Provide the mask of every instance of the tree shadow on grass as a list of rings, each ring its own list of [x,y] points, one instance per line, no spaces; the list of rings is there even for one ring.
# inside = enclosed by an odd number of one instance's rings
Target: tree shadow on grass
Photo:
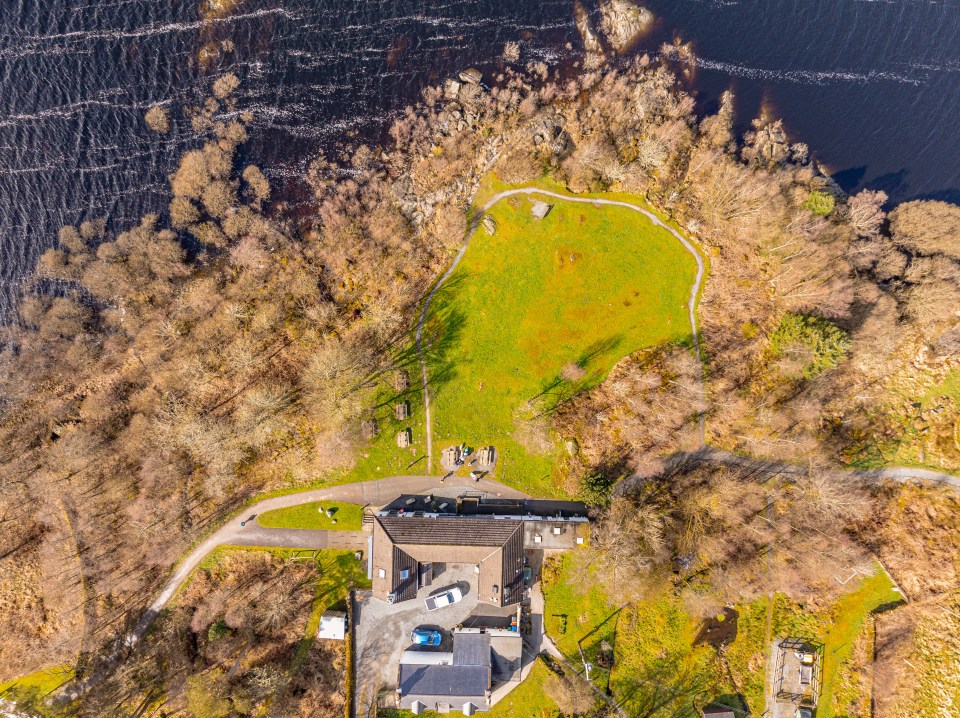
[[[431,388],[435,390],[452,379],[455,374],[455,366],[451,356],[451,351],[461,339],[467,315],[457,307],[458,291],[464,279],[460,274],[450,278],[433,298],[424,325],[422,337],[423,357],[427,367],[427,378]],[[423,392],[422,368],[416,338],[417,324],[411,330],[404,333],[382,351],[387,355],[386,360],[377,373],[366,380],[379,384],[376,402],[372,409],[372,417],[381,420],[390,418],[394,406],[401,401],[416,400]],[[397,371],[405,371],[409,380],[406,388],[398,389],[385,380],[388,374]]]
[[[679,661],[665,661],[615,681],[617,700],[631,718],[646,718],[656,715],[667,715],[678,718],[699,718],[700,714],[697,706],[706,702],[715,684],[705,672],[699,672]]]
[[[585,368],[596,358],[612,352],[621,345],[624,339],[624,334],[616,334],[604,339],[596,341],[584,350],[573,364],[584,372],[579,378],[565,377],[563,371],[548,382],[540,392],[529,400],[531,406],[536,406],[539,410],[534,418],[539,418],[552,413],[579,394],[601,383],[605,376],[604,372],[598,369],[588,373]]]
[[[432,299],[424,324],[421,339],[421,347],[427,370],[427,380],[431,390],[435,392],[456,378],[455,350],[463,337],[468,316],[462,308],[462,294],[467,276],[463,271],[453,274]],[[495,327],[491,326],[490,330],[495,331]],[[416,345],[414,351],[416,357]]]

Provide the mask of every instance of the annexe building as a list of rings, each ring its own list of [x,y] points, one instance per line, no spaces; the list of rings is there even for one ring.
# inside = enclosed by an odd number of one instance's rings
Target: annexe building
[[[479,601],[501,607],[519,603],[523,597],[526,550],[568,550],[585,541],[589,527],[585,505],[573,502],[506,500],[465,497],[456,499],[404,496],[379,512],[374,519],[370,571],[373,597],[391,603],[414,600],[419,589],[432,585],[435,565],[462,564],[475,566],[477,597]]]

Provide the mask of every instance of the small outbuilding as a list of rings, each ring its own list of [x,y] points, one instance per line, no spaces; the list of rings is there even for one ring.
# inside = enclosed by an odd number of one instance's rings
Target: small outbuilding
[[[409,416],[409,403],[405,401],[395,404],[395,416],[397,420],[402,421],[406,420]]]
[[[411,430],[408,428],[401,431],[397,434],[397,446],[400,448],[404,448],[409,447],[412,439]]]
[[[347,617],[344,611],[328,610],[321,615],[320,622],[316,638],[334,640],[345,640],[347,623]]]

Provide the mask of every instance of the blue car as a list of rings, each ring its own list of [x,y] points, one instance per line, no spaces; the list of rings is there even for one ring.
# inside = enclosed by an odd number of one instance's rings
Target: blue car
[[[414,645],[437,646],[441,643],[441,636],[440,632],[417,629],[412,632],[411,637],[412,642]]]

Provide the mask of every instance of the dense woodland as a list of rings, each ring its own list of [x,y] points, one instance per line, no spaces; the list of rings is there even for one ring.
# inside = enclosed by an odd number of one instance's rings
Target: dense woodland
[[[788,143],[780,124],[761,118],[744,138],[735,136],[729,95],[715,114],[702,119],[670,68],[643,58],[565,79],[543,64],[506,65],[488,91],[468,83],[454,98],[433,87],[393,125],[387,147],[353,146],[312,163],[308,177],[317,204],[308,226],[295,225],[270,204],[271,189],[260,168],[237,159],[248,130],[230,101],[233,81],[218,81],[213,97],[188,112],[204,140],[170,175],[170,211],[113,235],[95,220],[62,230],[59,247],[44,254],[0,366],[0,680],[53,664],[72,663],[82,677],[133,622],[187,546],[257,493],[277,486],[311,482],[350,462],[363,441],[358,420],[384,385],[411,362],[410,337],[419,301],[469,229],[469,202],[485,174],[518,184],[548,175],[574,192],[614,190],[642,195],[698,238],[712,264],[700,308],[705,373],[685,347],[659,348],[624,358],[602,385],[564,404],[552,417],[555,438],[580,447],[556,477],[557,487],[598,506],[598,539],[585,560],[612,568],[604,573],[623,595],[644,590],[644,581],[671,582],[696,606],[716,605],[776,589],[810,601],[837,591],[836,573],[865,570],[878,554],[913,598],[943,595],[960,587],[956,498],[930,489],[873,486],[839,478],[828,468],[851,460],[876,461],[908,431],[918,431],[926,464],[960,468],[956,406],[948,396],[922,407],[914,404],[960,363],[960,206],[922,200],[886,212],[884,193],[867,191],[848,197],[810,160],[806,146]],[[217,663],[205,641],[212,629],[211,598],[195,590],[161,636],[75,710],[85,715],[133,714],[160,685],[181,709],[191,698],[188,673]],[[758,458],[787,459],[809,467],[807,474],[762,483],[750,471],[663,462],[673,452],[699,447],[698,415],[704,414],[708,444]],[[265,697],[271,658],[258,667],[222,677],[231,710],[243,715]],[[236,568],[246,594],[274,580],[294,602],[303,599],[301,582],[250,562]],[[226,642],[271,629],[263,618],[238,616]],[[330,689],[318,675],[298,695]],[[154,113],[150,126],[162,132],[167,119]],[[268,635],[279,646],[290,637]]]

